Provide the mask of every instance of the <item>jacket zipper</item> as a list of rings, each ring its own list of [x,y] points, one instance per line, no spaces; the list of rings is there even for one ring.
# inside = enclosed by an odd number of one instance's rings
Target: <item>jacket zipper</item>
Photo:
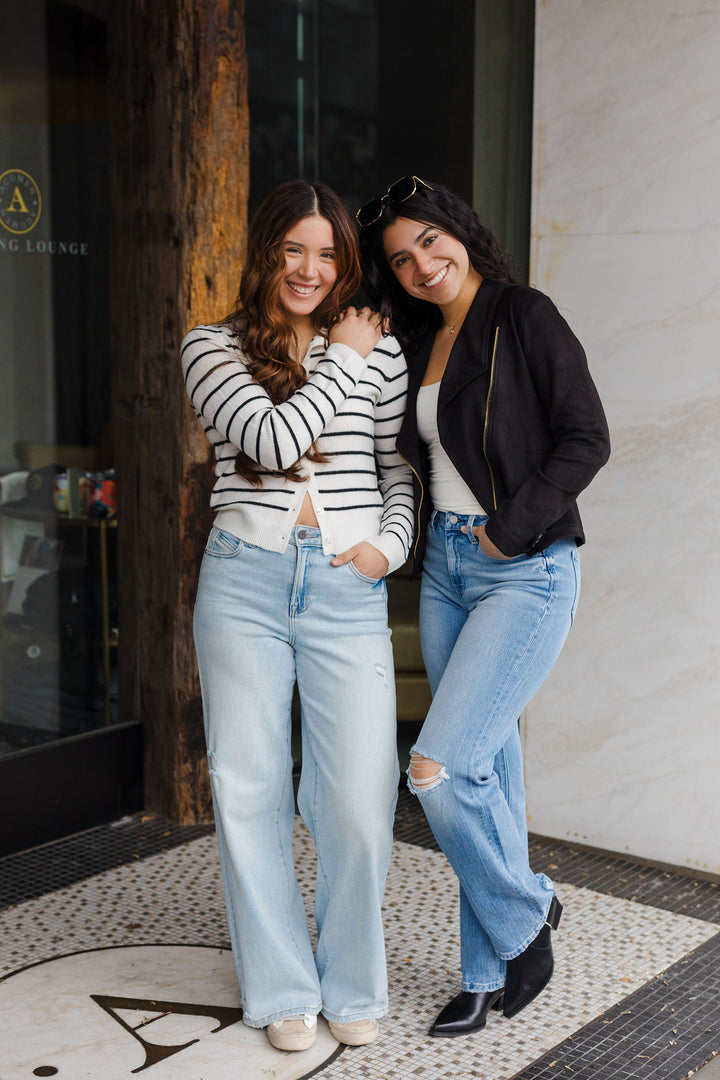
[[[499,332],[499,326],[496,326],[494,341],[491,360],[489,384],[486,402],[483,436],[483,453],[489,470],[491,482],[493,503],[493,509],[497,511],[497,504],[496,491],[493,472],[487,453],[487,432],[490,401],[493,385],[494,369],[496,352]]]
[[[410,469],[417,479],[420,486],[421,496],[417,511],[416,532],[416,538],[412,554],[415,559],[420,537],[420,515],[424,499],[424,487],[420,476],[412,465],[402,454],[396,447],[396,451]]]

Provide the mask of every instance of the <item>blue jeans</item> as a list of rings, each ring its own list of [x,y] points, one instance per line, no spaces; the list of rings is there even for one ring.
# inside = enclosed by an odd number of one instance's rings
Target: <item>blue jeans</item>
[[[438,778],[425,788],[414,786],[434,834],[460,881],[462,989],[476,992],[493,990],[504,986],[506,961],[518,956],[536,936],[547,917],[553,887],[546,875],[533,873],[529,867],[523,771],[518,717],[551,670],[572,624],[579,591],[580,569],[575,540],[560,540],[537,555],[498,560],[485,555],[470,527],[486,522],[487,517],[434,512],[429,527],[423,568],[420,610],[421,643],[433,700],[414,751],[442,765]]]
[[[294,1015],[321,1012],[337,1023],[382,1015],[387,1011],[387,981],[381,905],[392,845],[392,825],[399,777],[395,727],[395,693],[385,582],[363,578],[351,563],[335,568],[323,553],[319,529],[298,526],[284,555],[251,546],[213,527],[201,568],[194,623],[217,832],[232,947],[242,994],[245,1022],[255,1028]],[[297,804],[318,848],[315,912],[319,940],[314,957],[302,898],[295,875],[292,848],[294,810],[291,745],[291,702],[296,678],[302,707],[302,773]]]

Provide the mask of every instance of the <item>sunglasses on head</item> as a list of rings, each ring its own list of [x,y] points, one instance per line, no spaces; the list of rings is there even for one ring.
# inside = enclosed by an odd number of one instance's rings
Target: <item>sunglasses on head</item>
[[[384,195],[374,198],[359,208],[355,216],[357,221],[363,229],[375,223],[380,219],[385,208],[385,201],[389,200],[396,204],[400,204],[408,200],[416,193],[418,185],[421,185],[429,190],[434,190],[430,185],[417,176],[408,175],[401,178],[392,184]]]

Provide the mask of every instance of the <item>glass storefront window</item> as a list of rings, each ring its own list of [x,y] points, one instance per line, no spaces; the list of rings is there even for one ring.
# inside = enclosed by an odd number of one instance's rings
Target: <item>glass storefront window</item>
[[[443,182],[476,208],[514,254],[521,272],[527,271],[529,240],[530,165],[532,104],[534,0],[446,0],[416,0],[411,6],[371,0],[281,0],[271,5],[259,0],[246,0],[250,119],[250,212],[274,185],[297,176],[330,184],[352,210],[408,172]]]
[[[298,176],[326,181],[353,208],[405,172],[445,178],[462,194],[471,198],[474,6],[465,0],[439,6],[429,0],[417,0],[409,17],[405,6],[384,4],[376,0],[283,0],[272,6],[251,0],[246,4],[251,130],[251,210],[257,206],[264,193],[281,181]]]
[[[108,725],[116,720],[116,491],[110,427],[110,351],[108,345],[107,6],[104,0],[24,0],[4,4],[0,54],[0,329],[3,393],[0,397],[0,558],[2,574],[0,633],[0,755],[8,755]]]

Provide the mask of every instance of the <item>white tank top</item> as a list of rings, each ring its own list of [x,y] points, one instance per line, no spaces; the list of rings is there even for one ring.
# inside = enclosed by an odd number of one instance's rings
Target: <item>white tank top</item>
[[[421,439],[428,445],[430,472],[430,495],[433,506],[441,511],[463,514],[485,514],[484,510],[456,469],[440,443],[438,431],[437,415],[440,381],[424,386],[420,386],[416,406],[418,429]]]

